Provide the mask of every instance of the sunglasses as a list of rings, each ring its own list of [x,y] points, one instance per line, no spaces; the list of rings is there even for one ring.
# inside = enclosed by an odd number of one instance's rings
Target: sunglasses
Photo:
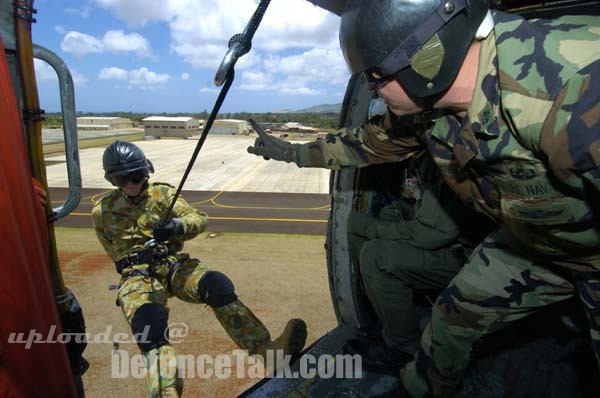
[[[127,186],[129,182],[137,185],[142,182],[147,178],[147,171],[142,169],[136,170],[129,173],[122,174],[118,174],[111,177],[112,182],[119,187],[123,187]]]
[[[368,72],[370,71],[365,71],[364,74],[370,91],[374,91],[380,88],[391,81],[395,79],[395,74],[390,75],[386,76],[382,76],[374,71]]]

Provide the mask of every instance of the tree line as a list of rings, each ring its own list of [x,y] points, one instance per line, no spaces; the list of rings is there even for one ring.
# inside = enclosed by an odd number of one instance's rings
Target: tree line
[[[247,120],[251,118],[262,124],[283,124],[289,122],[297,122],[307,126],[325,130],[332,130],[338,128],[339,113],[275,113],[271,112],[263,113],[237,112],[235,113],[220,113],[217,118],[220,119],[234,119]],[[209,115],[205,109],[203,112],[195,113],[154,113],[150,114],[146,113],[121,112],[99,113],[78,112],[77,117],[89,116],[110,117],[120,117],[127,118],[135,122],[141,123],[141,120],[149,116],[189,116],[198,119],[207,120]],[[42,125],[45,128],[58,128],[62,127],[62,117],[61,113],[45,113]]]

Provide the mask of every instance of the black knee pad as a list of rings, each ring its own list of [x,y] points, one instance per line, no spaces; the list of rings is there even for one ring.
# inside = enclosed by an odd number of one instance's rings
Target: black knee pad
[[[168,316],[168,310],[162,305],[154,303],[146,303],[139,307],[135,312],[131,321],[131,327],[139,347],[142,352],[146,352],[169,343],[167,338]]]
[[[231,303],[237,300],[237,297],[233,283],[225,274],[217,271],[208,271],[203,275],[198,284],[199,286],[199,293],[201,302],[205,303],[214,308],[221,307]]]

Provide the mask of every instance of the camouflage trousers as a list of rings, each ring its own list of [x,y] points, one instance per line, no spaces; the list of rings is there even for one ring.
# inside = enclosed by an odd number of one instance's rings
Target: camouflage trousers
[[[150,303],[158,304],[168,310],[167,305],[168,298],[173,296],[190,303],[203,303],[200,298],[198,284],[203,275],[209,271],[208,267],[198,260],[184,256],[179,258],[181,265],[169,276],[169,268],[168,261],[174,261],[175,257],[170,257],[167,262],[153,267],[149,277],[147,272],[148,266],[144,264],[125,269],[122,274],[123,278],[119,289],[117,301],[127,321],[131,325],[135,313],[142,305]],[[227,333],[237,345],[253,354],[261,347],[271,342],[269,331],[264,325],[239,299],[229,304],[218,307],[211,307],[216,317]],[[143,353],[147,362],[147,372],[146,381],[148,392],[148,396],[153,398],[180,397],[183,389],[183,381],[177,373],[174,348],[170,344],[166,344]]]
[[[588,272],[575,272],[542,258],[531,257],[516,249],[520,245],[505,230],[501,229],[488,236],[473,253],[464,267],[439,296],[433,308],[431,321],[423,334],[415,360],[401,370],[401,382],[412,397],[448,397],[459,383],[468,365],[474,343],[483,336],[501,329],[531,314],[541,307],[568,299],[577,294],[583,304],[588,317],[590,331],[596,358],[600,363],[600,274],[589,265]]]

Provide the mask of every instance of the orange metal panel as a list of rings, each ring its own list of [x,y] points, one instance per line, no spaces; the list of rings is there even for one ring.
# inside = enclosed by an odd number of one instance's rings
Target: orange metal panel
[[[0,310],[0,396],[9,398],[32,397],[76,397],[65,345],[61,344],[32,344],[28,350],[25,344],[9,343],[10,333],[22,333],[26,340],[33,330],[45,339],[54,324],[57,334],[61,331],[48,263],[48,241],[45,211],[34,191],[30,168],[25,148],[19,111],[3,45],[0,39]]]

